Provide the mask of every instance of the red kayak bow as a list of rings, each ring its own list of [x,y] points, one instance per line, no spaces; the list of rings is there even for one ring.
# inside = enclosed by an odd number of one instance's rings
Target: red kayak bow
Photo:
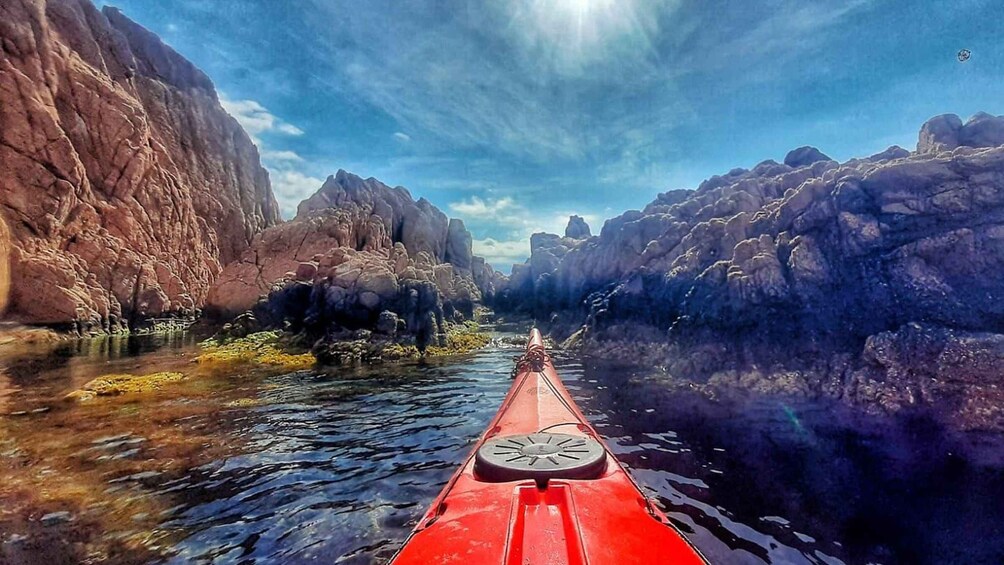
[[[707,563],[658,508],[640,490],[586,420],[559,379],[544,348],[540,332],[533,329],[526,352],[517,365],[515,380],[501,407],[477,445],[428,510],[392,562],[396,565],[464,564],[469,565],[556,565],[703,564]]]

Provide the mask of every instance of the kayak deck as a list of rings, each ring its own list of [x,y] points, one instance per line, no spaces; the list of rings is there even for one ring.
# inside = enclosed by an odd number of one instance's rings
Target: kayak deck
[[[471,453],[428,510],[392,562],[396,565],[440,564],[547,565],[702,564],[706,562],[650,499],[646,498],[586,420],[559,379],[543,348],[540,333],[534,328],[526,354],[502,406]],[[598,456],[605,460],[587,465],[576,463],[572,459]],[[510,452],[498,447],[501,438],[510,438],[513,457],[504,457]],[[603,447],[599,456],[588,451],[593,444]],[[493,469],[495,464],[506,467],[500,475]],[[560,442],[573,447],[551,448]],[[576,470],[557,469],[565,463]]]

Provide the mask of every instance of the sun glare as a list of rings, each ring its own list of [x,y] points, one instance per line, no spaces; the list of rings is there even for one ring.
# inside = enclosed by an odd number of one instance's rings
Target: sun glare
[[[515,8],[512,16],[513,24],[524,30],[528,44],[548,51],[555,59],[556,66],[569,70],[579,69],[586,64],[607,58],[611,53],[611,46],[628,44],[637,53],[642,53],[649,48],[649,37],[655,29],[655,18],[650,9],[656,3],[645,3],[632,0],[555,0],[551,1],[532,1]]]

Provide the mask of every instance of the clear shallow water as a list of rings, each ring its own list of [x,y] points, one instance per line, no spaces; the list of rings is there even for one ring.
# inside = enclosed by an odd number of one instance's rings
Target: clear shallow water
[[[0,378],[0,562],[131,562],[296,563],[312,561],[361,564],[386,562],[480,434],[507,391],[514,349],[495,349],[466,357],[427,363],[389,364],[367,369],[281,374],[246,370],[200,374],[177,387],[143,399],[110,399],[80,407],[55,400],[67,391],[104,372],[192,371],[193,338],[181,336],[60,347],[56,352],[8,354]],[[921,418],[863,418],[825,403],[798,403],[774,397],[705,398],[650,371],[557,355],[557,369],[583,409],[632,473],[715,563],[1004,563],[1004,468],[996,438],[951,435]],[[48,407],[46,412],[14,416],[9,413]]]

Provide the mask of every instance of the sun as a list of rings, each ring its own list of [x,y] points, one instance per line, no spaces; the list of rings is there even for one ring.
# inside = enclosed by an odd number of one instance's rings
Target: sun
[[[657,31],[655,14],[659,11],[660,2],[644,0],[530,0],[523,3],[508,3],[512,9],[511,20],[516,29],[521,29],[526,42],[551,56],[558,67],[570,70],[579,70],[593,62],[607,58],[614,54],[611,49],[614,45],[642,52],[649,47],[651,35]]]

